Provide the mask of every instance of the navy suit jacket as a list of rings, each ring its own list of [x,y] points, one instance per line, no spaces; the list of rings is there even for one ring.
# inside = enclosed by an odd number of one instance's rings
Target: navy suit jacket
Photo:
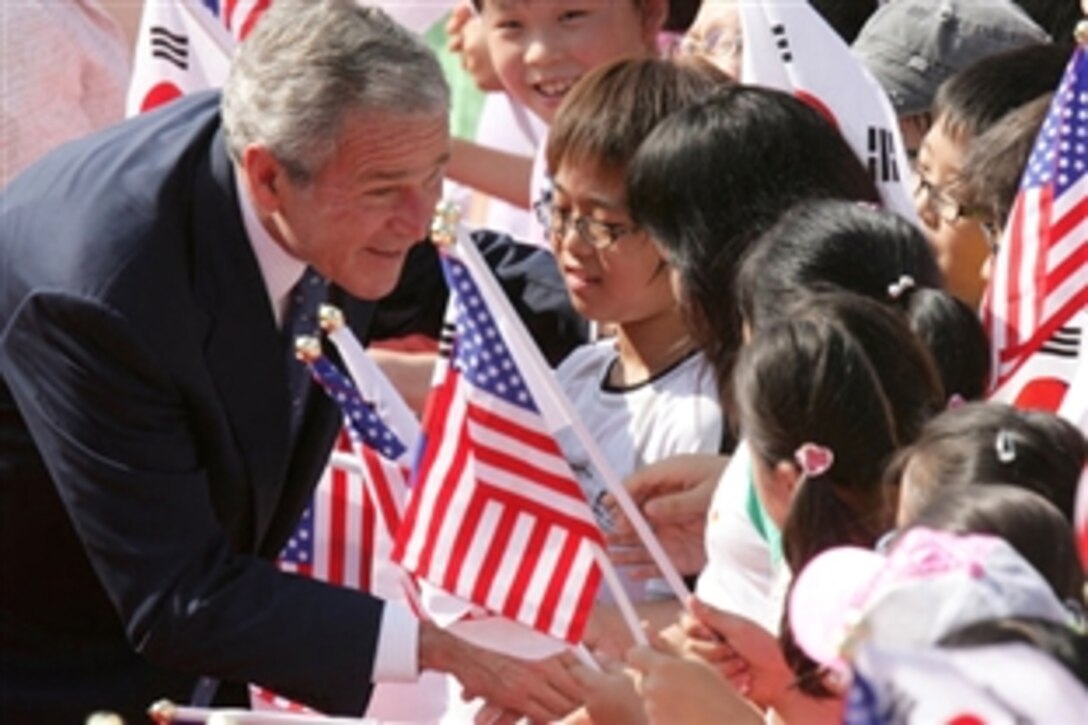
[[[220,128],[217,94],[200,94],[61,148],[16,179],[0,195],[0,518],[0,712],[41,722],[80,718],[95,707],[116,710],[134,721],[156,696],[185,700],[197,675],[259,683],[332,713],[360,713],[366,705],[382,605],[368,596],[278,572],[268,560],[280,550],[312,491],[338,428],[339,416],[326,395],[310,394],[302,435],[289,452],[286,356],[259,269],[241,220],[233,176]],[[343,297],[341,306],[362,337],[372,305]]]

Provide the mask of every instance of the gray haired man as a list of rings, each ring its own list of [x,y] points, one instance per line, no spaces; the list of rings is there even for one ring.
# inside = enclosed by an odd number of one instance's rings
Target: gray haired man
[[[93,709],[112,709],[136,723],[151,700],[165,696],[184,701],[200,674],[231,683],[255,682],[329,713],[362,713],[374,680],[413,678],[423,667],[450,672],[472,693],[536,719],[552,719],[571,709],[577,694],[567,655],[531,665],[477,648],[364,594],[281,573],[268,561],[279,552],[310,496],[338,429],[339,414],[326,396],[306,393],[292,408],[288,330],[298,318],[290,305],[299,279],[316,280],[362,335],[375,300],[394,288],[409,248],[425,235],[448,159],[448,94],[439,66],[425,46],[378,11],[343,0],[277,0],[239,52],[223,94],[198,94],[60,149],[14,179],[0,197],[0,548],[5,552],[0,568],[0,707],[6,722],[77,722]]]

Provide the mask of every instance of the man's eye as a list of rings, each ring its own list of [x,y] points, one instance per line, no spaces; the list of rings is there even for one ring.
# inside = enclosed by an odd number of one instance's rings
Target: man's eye
[[[364,192],[364,197],[371,199],[384,199],[395,195],[399,190],[395,187],[379,187],[377,188],[371,189]]]
[[[573,10],[562,13],[559,17],[560,22],[566,23],[573,22],[585,17],[588,17],[590,13],[584,10]]]

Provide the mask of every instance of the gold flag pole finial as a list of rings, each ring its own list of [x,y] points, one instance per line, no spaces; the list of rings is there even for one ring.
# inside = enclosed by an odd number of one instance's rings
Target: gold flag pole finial
[[[295,352],[296,358],[305,363],[310,363],[321,357],[321,346],[318,337],[307,335],[302,335],[295,338]]]
[[[163,725],[173,722],[177,707],[173,702],[167,699],[160,699],[152,704],[148,709],[147,713],[150,719],[158,725]]]
[[[460,211],[456,203],[448,200],[441,200],[437,205],[431,225],[430,236],[433,243],[440,247],[451,246],[456,242],[457,228],[460,221]]]
[[[318,318],[321,329],[327,333],[331,333],[343,328],[345,324],[345,319],[342,310],[334,305],[328,304],[322,304],[319,308]]]
[[[1084,18],[1078,22],[1074,30],[1074,38],[1077,43],[1082,46],[1088,47],[1088,18]]]

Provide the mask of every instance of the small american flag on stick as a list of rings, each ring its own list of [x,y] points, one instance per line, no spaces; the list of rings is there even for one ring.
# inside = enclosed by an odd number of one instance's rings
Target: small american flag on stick
[[[992,281],[982,310],[994,356],[994,398],[1026,407],[1040,407],[1057,411],[1075,369],[1079,336],[1083,334],[1076,320],[1088,307],[1088,107],[1088,56],[1082,43],[1075,52],[1056,93],[1034,147],[996,257]]]

